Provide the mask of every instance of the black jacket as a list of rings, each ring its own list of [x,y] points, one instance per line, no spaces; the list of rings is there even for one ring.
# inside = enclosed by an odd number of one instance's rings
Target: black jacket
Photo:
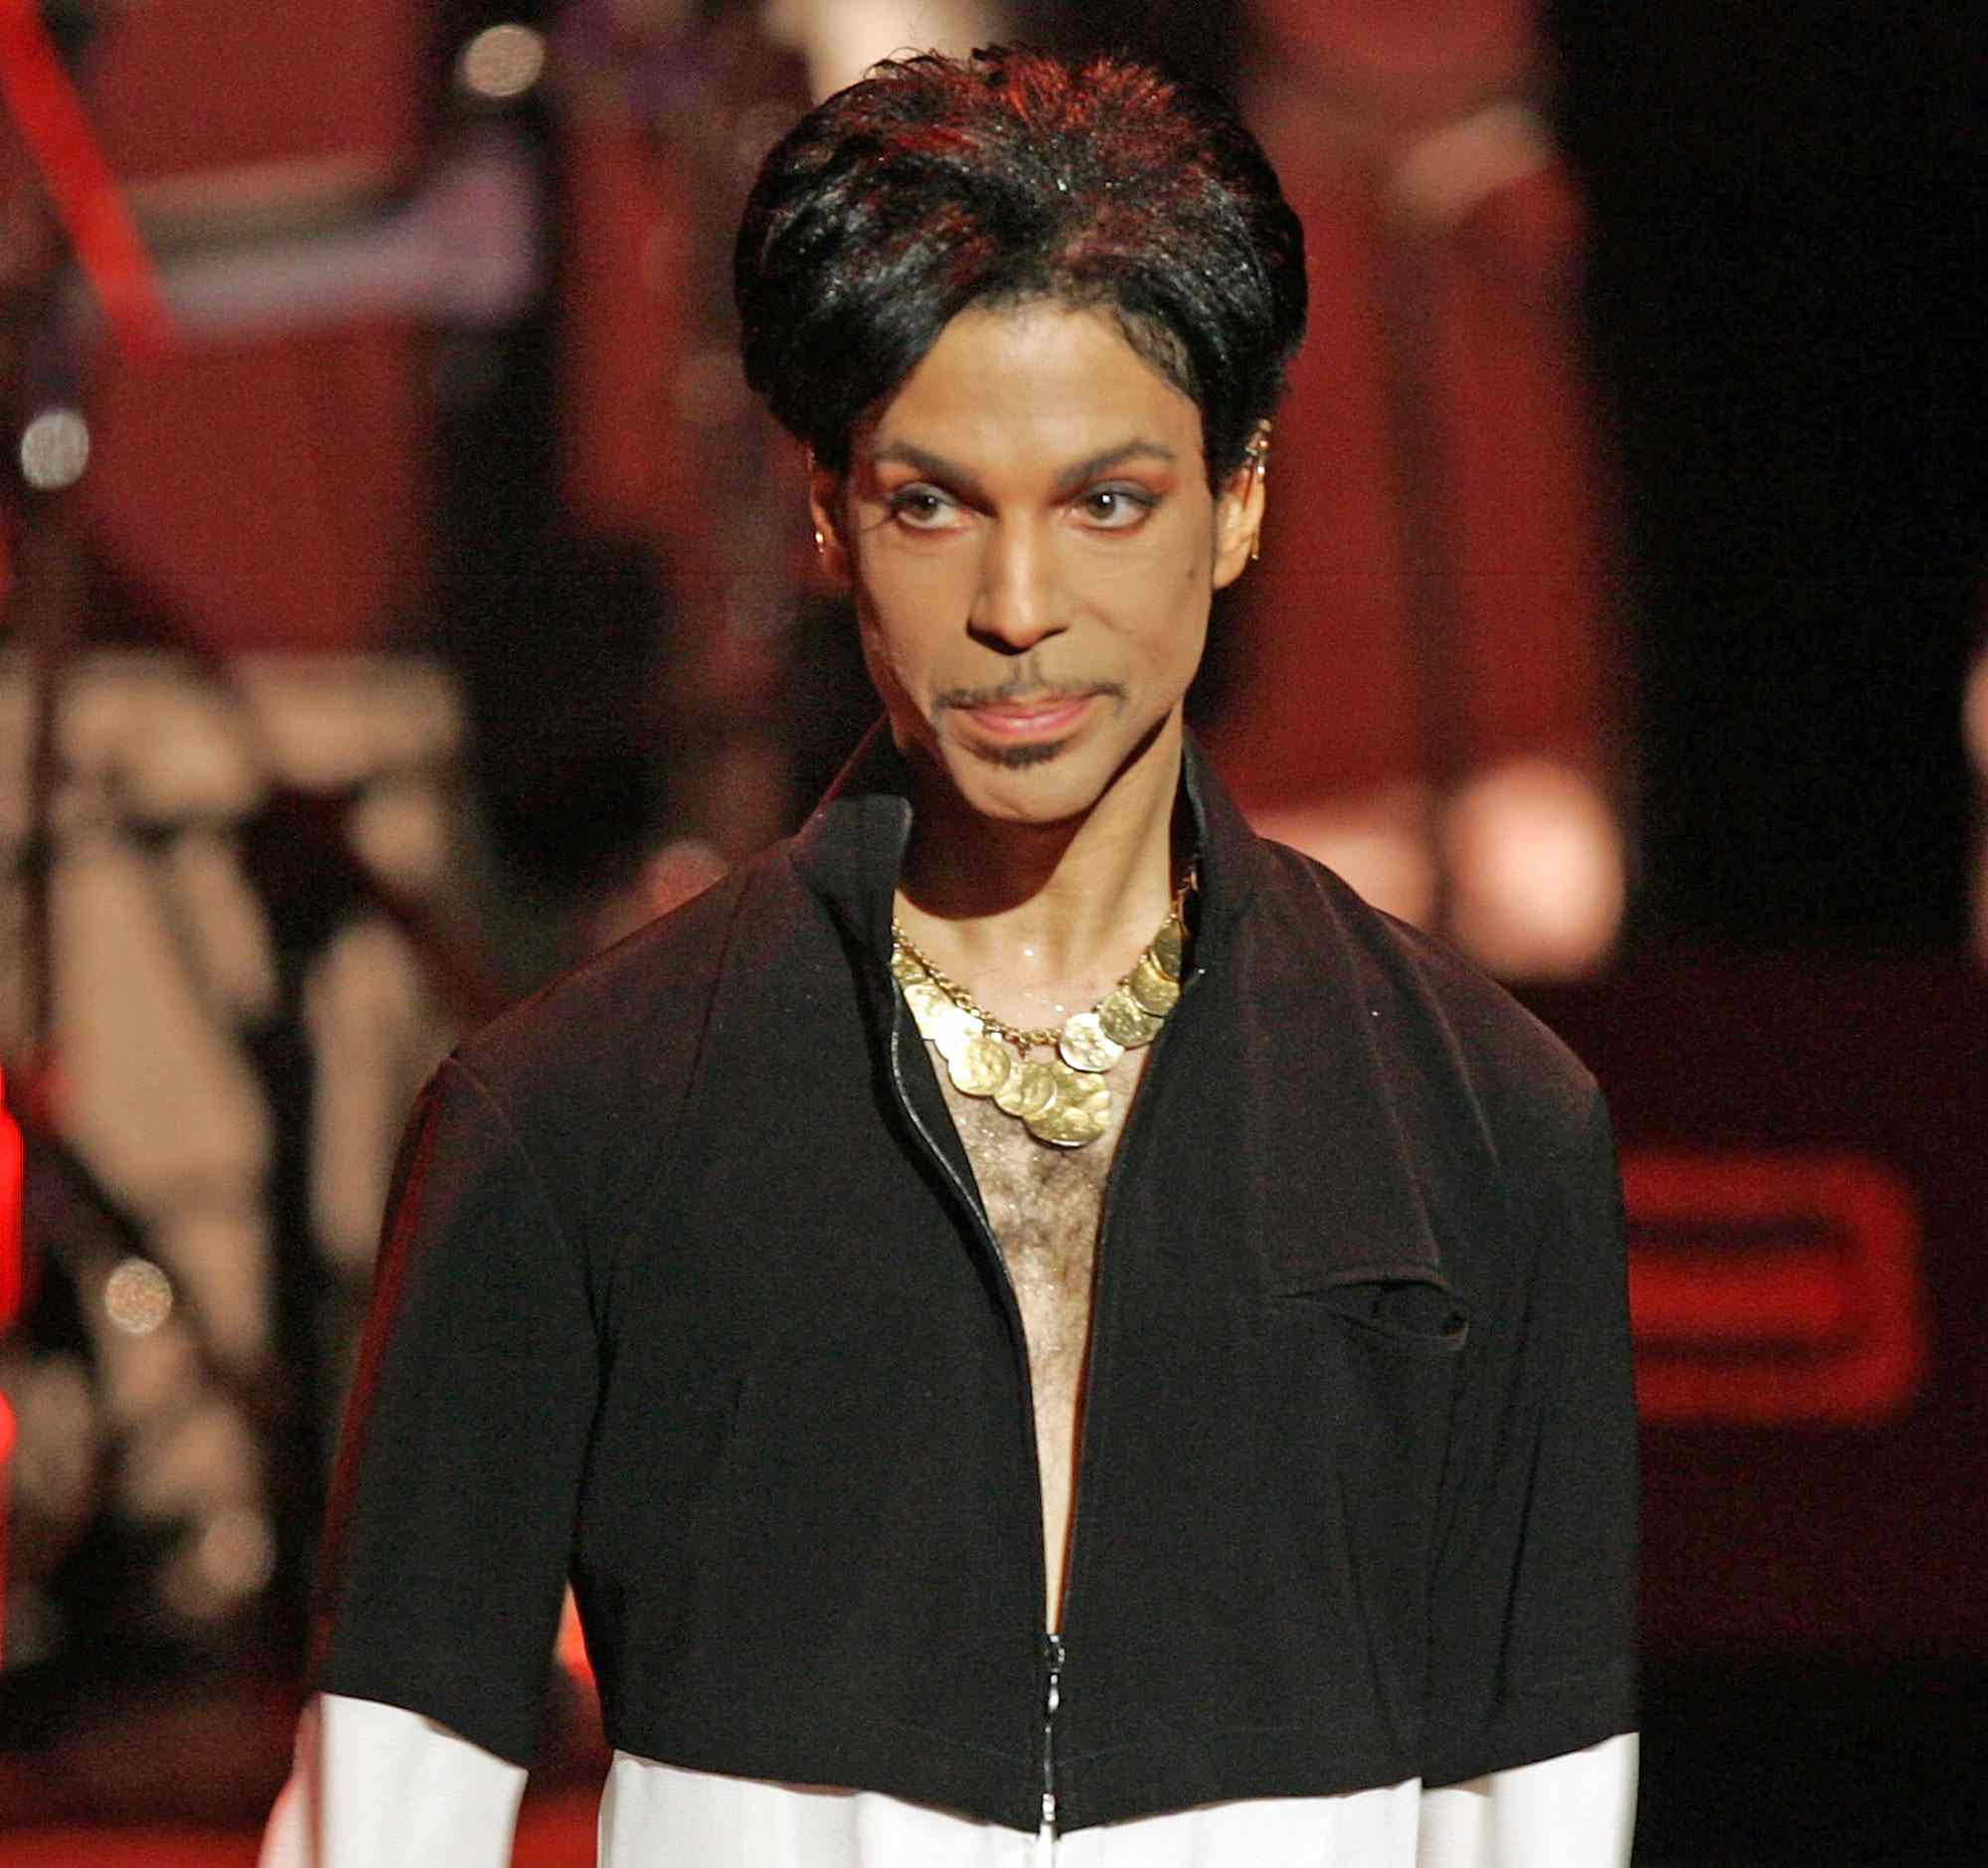
[[[888,974],[890,898],[911,817],[887,744],[787,843],[493,1025],[439,1071],[406,1143],[334,1497],[319,1686],[414,1709],[509,1760],[529,1759],[563,1586],[571,1566],[614,1747],[655,1760],[743,1777],[861,1786],[1033,1829],[1045,1789],[1043,1545],[1027,1359],[1017,1308],[926,1055]],[[1418,1775],[1433,1784],[1566,1752],[1630,1728],[1634,1450],[1618,1201],[1608,1126],[1591,1078],[1507,995],[1293,852],[1255,838],[1190,751],[1202,864],[1191,977],[1133,1104],[1106,1195],[1053,1749],[1065,1830],[1226,1798],[1347,1792]]]

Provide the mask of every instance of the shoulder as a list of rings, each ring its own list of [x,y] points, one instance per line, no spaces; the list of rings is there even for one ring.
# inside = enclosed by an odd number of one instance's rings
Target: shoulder
[[[619,1068],[640,1069],[642,1062],[691,1040],[744,928],[791,913],[785,866],[774,860],[776,851],[735,870],[706,890],[514,1004],[463,1042],[455,1058],[502,1103],[601,1084]]]
[[[712,1029],[719,993],[741,978],[762,982],[780,968],[768,945],[821,940],[820,917],[778,846],[505,1011],[460,1044],[441,1071],[471,1089],[562,1203],[612,1198],[649,1172],[657,1146],[670,1135]]]
[[[1262,840],[1259,899],[1280,937],[1274,959],[1317,993],[1336,989],[1350,995],[1344,1009],[1363,1019],[1382,1066],[1397,1088],[1430,1077],[1452,1081],[1488,1126],[1509,1141],[1522,1133],[1555,1154],[1583,1146],[1596,1121],[1601,1098],[1593,1076],[1566,1044],[1508,991],[1442,942],[1367,902],[1326,866],[1282,845]]]
[[[1336,1120],[1323,1145],[1341,1152],[1365,1135],[1369,1172],[1397,1171],[1413,1192],[1404,1209],[1426,1227],[1447,1280],[1485,1327],[1473,1337],[1517,1341],[1548,1286],[1552,1314],[1596,1322],[1618,1310],[1622,1252],[1616,1160],[1607,1114],[1594,1077],[1560,1039],[1508,992],[1442,943],[1366,903],[1332,872],[1297,853],[1270,844],[1247,920],[1275,931],[1272,940],[1252,942],[1259,963],[1277,969],[1275,1042],[1304,1044],[1330,1059],[1331,1088],[1324,1099]],[[1286,1058],[1283,1070],[1318,1077],[1316,1062]]]

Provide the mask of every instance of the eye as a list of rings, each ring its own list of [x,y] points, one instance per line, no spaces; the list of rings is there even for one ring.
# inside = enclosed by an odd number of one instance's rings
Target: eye
[[[887,501],[887,509],[892,519],[911,530],[930,531],[947,529],[955,520],[958,510],[954,501],[935,488],[921,483],[905,486],[891,493]]]
[[[1123,486],[1105,486],[1091,489],[1080,495],[1076,504],[1077,509],[1089,527],[1096,530],[1123,530],[1138,526],[1158,502],[1150,493]]]

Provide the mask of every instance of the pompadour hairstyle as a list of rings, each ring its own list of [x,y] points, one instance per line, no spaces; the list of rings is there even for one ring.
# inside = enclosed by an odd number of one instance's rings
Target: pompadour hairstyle
[[[1306,293],[1302,232],[1260,147],[1229,100],[1210,88],[1113,56],[1075,66],[1038,51],[992,47],[961,61],[930,54],[890,61],[811,110],[767,155],[745,210],[734,257],[746,380],[824,466],[846,472],[856,425],[910,376],[951,319],[967,307],[998,308],[1039,300],[1107,312],[1136,352],[1199,406],[1210,483],[1217,486],[1240,466],[1257,425],[1273,407],[1304,328]]]

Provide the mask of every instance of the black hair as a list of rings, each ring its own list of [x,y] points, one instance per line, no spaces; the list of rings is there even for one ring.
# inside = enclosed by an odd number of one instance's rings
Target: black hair
[[[1259,144],[1221,93],[1119,56],[1075,66],[1031,49],[987,48],[961,62],[932,53],[886,62],[809,112],[766,156],[745,210],[734,258],[746,377],[780,422],[834,471],[847,471],[855,425],[906,380],[958,312],[1041,300],[1108,312],[1132,348],[1199,407],[1211,485],[1234,473],[1281,390],[1284,370],[1303,333],[1306,293],[1302,231]]]

